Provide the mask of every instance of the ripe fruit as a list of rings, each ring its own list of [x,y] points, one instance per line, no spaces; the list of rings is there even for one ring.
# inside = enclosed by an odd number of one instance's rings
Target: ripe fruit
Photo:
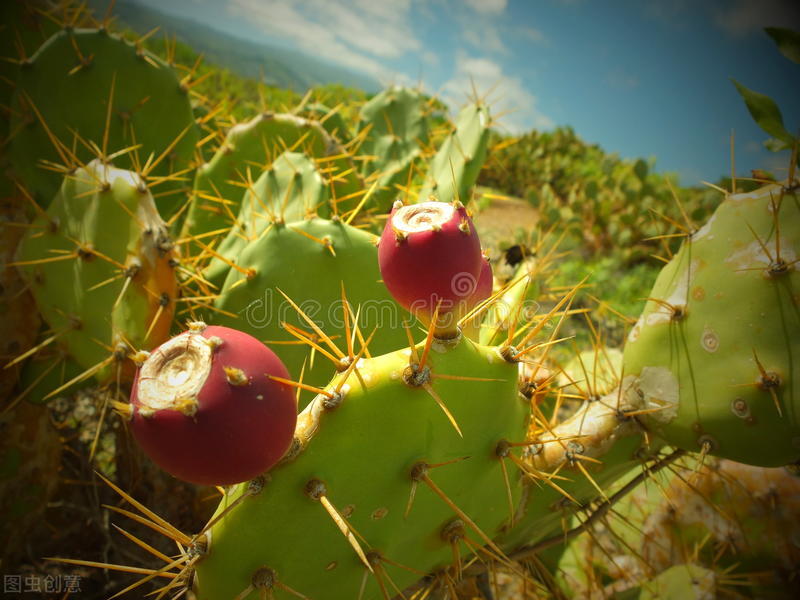
[[[476,289],[482,266],[482,257],[478,235],[467,212],[460,203],[426,202],[405,206],[397,202],[392,210],[379,243],[379,263],[383,280],[393,297],[415,316],[426,322],[430,322],[438,306],[436,337],[452,337],[457,335],[457,320],[470,305],[471,298]]]
[[[474,291],[470,299],[470,309],[487,299],[492,295],[493,287],[493,273],[490,261],[486,255],[482,255],[481,262],[481,268]]]
[[[482,302],[491,297],[493,290],[493,274],[491,265],[487,256],[483,255],[481,261],[481,270],[476,283],[474,291],[470,297],[467,307],[471,315],[463,320],[461,325],[462,333],[473,340],[478,341],[481,329],[481,324],[486,315],[486,311],[482,310],[476,313],[471,312]]]
[[[297,415],[296,399],[290,387],[269,377],[289,378],[288,371],[272,351],[252,336],[230,328],[194,323],[188,331],[173,338],[158,348],[146,359],[137,373],[131,397],[131,428],[135,437],[147,455],[162,468],[176,477],[193,483],[209,485],[226,485],[252,479],[278,462],[292,443]]]

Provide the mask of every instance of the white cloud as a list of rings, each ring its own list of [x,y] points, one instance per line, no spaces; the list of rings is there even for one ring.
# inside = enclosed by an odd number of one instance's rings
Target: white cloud
[[[420,49],[422,44],[414,35],[410,22],[410,0],[394,0],[390,3],[371,0],[357,0],[350,2],[339,0],[311,0],[308,4],[311,13],[318,18],[319,22],[336,31],[338,36],[349,44],[369,53],[385,58],[395,58],[407,51],[415,51]]]
[[[461,105],[473,95],[473,85],[480,95],[492,90],[489,99],[493,114],[510,111],[507,115],[500,119],[500,124],[514,133],[520,133],[532,127],[546,129],[554,126],[554,122],[535,107],[537,99],[525,86],[520,78],[509,76],[504,73],[501,65],[485,57],[471,57],[460,51],[456,58],[455,70],[450,79],[443,85],[441,94],[444,100],[454,109]]]
[[[477,12],[484,14],[499,14],[504,12],[507,5],[507,0],[462,0]]]
[[[788,23],[796,23],[800,21],[800,6],[796,1],[780,0],[729,0],[724,7],[716,10],[713,15],[713,20],[716,25],[732,35],[737,36],[743,36],[753,33],[759,33],[766,26],[784,26]]]
[[[394,76],[379,60],[396,58],[407,52],[419,51],[423,45],[414,34],[410,17],[411,0],[394,0],[390,2],[371,0],[310,0],[301,4],[288,0],[231,0],[228,6],[229,12],[245,19],[265,32],[292,41],[302,50],[327,60],[371,75],[383,80]]]
[[[475,25],[465,24],[462,31],[462,39],[476,49],[481,51],[502,54],[508,54],[508,50],[503,41],[498,28],[484,23],[485,24]]]

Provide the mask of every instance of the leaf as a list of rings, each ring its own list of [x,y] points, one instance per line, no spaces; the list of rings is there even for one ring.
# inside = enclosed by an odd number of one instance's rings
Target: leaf
[[[792,148],[791,146],[785,142],[781,140],[774,138],[769,138],[763,142],[763,146],[768,150],[772,152],[778,152]]]
[[[732,80],[740,94],[743,98],[750,113],[757,124],[767,133],[791,145],[795,142],[793,136],[786,131],[780,110],[775,102],[769,97],[765,95],[747,88],[736,81]]]
[[[776,44],[779,50],[785,57],[794,62],[800,64],[800,32],[794,31],[789,29],[774,27],[768,27],[764,30],[773,40]]]

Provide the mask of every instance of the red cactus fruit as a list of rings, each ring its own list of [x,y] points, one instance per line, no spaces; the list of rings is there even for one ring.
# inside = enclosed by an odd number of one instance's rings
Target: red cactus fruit
[[[488,257],[483,254],[481,262],[481,268],[475,289],[470,299],[469,307],[472,308],[490,297],[493,291],[493,271]]]
[[[398,202],[392,210],[379,243],[379,264],[384,283],[397,302],[426,323],[431,321],[435,309],[439,307],[436,329],[436,337],[452,337],[457,334],[457,320],[469,306],[471,298],[476,289],[481,269],[482,258],[479,238],[471,219],[461,203],[426,202],[405,206]]]
[[[468,302],[467,308],[470,312],[478,305],[492,295],[493,289],[493,273],[491,265],[487,256],[483,254],[481,262],[481,269],[475,289]],[[479,339],[482,321],[486,314],[485,310],[479,313],[473,314],[461,325],[462,333],[471,339],[478,341]]]
[[[289,379],[288,372],[277,356],[262,343],[248,334],[229,328],[195,323],[185,332],[166,342],[149,355],[137,372],[131,396],[131,430],[145,453],[163,469],[179,479],[204,485],[227,485],[252,479],[277,463],[291,445],[297,417],[296,399],[291,387],[271,379],[268,375]]]

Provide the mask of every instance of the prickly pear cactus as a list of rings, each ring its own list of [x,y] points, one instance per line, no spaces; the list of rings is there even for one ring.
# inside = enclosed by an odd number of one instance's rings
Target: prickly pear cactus
[[[705,600],[711,600],[717,596],[719,575],[712,570],[695,565],[679,565],[671,568],[658,575],[653,581],[642,584],[637,595],[632,596],[638,600],[680,600],[684,599]]]
[[[214,284],[222,284],[230,269],[230,261],[235,262],[247,244],[257,239],[274,225],[297,221],[316,215],[327,218],[331,214],[330,183],[319,171],[313,161],[304,154],[293,152],[284,152],[245,189],[235,221],[230,230],[221,232],[227,234],[214,252],[215,257],[204,271],[203,277]]]
[[[653,475],[631,494],[615,505],[613,514],[603,523],[595,525],[590,535],[583,535],[570,544],[559,561],[557,576],[564,589],[588,598],[613,593],[634,597],[636,593],[659,592],[661,597],[692,597],[685,595],[669,596],[662,586],[676,584],[676,571],[692,572],[693,568],[709,573],[715,586],[708,590],[708,598],[722,597],[732,587],[750,597],[790,598],[790,582],[800,560],[800,553],[791,540],[797,538],[800,480],[784,468],[755,467],[723,459],[705,458],[703,462],[687,455],[669,470]]]
[[[446,139],[432,160],[429,171],[426,175],[426,182],[419,195],[420,201],[426,201],[432,196],[441,201],[447,202],[458,200],[467,203],[470,199],[470,194],[486,158],[491,121],[488,108],[484,103],[478,102],[465,106],[456,118],[455,128]]]
[[[401,87],[390,87],[375,96],[362,107],[359,118],[357,135],[364,136],[359,148],[360,153],[371,158],[363,163],[362,173],[368,185],[377,182],[377,188],[373,196],[373,204],[379,214],[385,212],[402,192],[400,188],[409,186],[414,162],[421,155],[423,145],[428,142],[428,129],[426,100],[418,90]]]
[[[130,374],[130,366],[125,359],[132,350],[153,348],[169,336],[178,289],[175,273],[176,259],[166,226],[160,217],[149,189],[138,175],[95,160],[66,178],[47,212],[39,215],[19,247],[17,265],[30,286],[38,308],[52,331],[53,341],[65,348],[78,364],[102,381],[122,368],[122,375]]]
[[[271,345],[295,378],[304,372],[304,382],[322,386],[330,377],[332,365],[323,353],[333,354],[338,363],[353,343],[355,316],[365,336],[376,330],[369,352],[376,354],[388,352],[407,343],[403,322],[408,317],[388,293],[380,280],[374,236],[337,220],[314,218],[285,224],[275,223],[244,247],[237,259],[236,268],[231,268],[213,305],[217,310],[205,316],[210,322],[240,329]],[[334,340],[338,351],[332,351],[307,320],[300,315],[285,298],[289,299]],[[321,345],[322,351],[314,351],[291,332],[290,328]]]
[[[509,329],[513,323],[528,321],[538,308],[536,301],[541,291],[541,283],[538,276],[536,260],[530,259],[522,262],[517,269],[508,285],[504,286],[502,294],[490,305],[479,323],[479,339],[482,344],[496,344],[506,337]]]
[[[800,214],[796,189],[773,183],[754,192],[728,196],[706,224],[691,235],[658,277],[642,316],[630,332],[624,355],[624,373],[637,376],[634,385],[650,410],[644,421],[669,443],[693,451],[705,450],[711,454],[754,465],[777,466],[800,460],[800,367],[794,358],[800,351],[800,312],[796,290],[800,284],[797,259],[800,252]]]
[[[0,40],[0,54],[4,59],[0,65],[0,101],[5,106],[9,106],[19,72],[29,58],[50,36],[59,30],[58,24],[47,18],[40,10],[39,2],[25,2],[21,0],[11,0],[0,4],[0,20],[5,26],[5,33]],[[9,120],[3,117],[0,121],[0,134],[4,140],[9,133]],[[4,151],[0,157],[5,161]]]
[[[66,172],[95,157],[92,145],[107,157],[118,152],[115,161],[121,168],[147,169],[148,175],[159,179],[159,209],[165,217],[170,216],[185,201],[180,192],[186,183],[170,175],[190,171],[198,136],[186,88],[171,67],[155,56],[102,29],[66,29],[54,35],[28,60],[20,71],[12,102],[10,128],[19,130],[10,143],[10,154],[16,175],[23,181],[40,205],[45,206],[54,198],[59,187],[62,173],[47,169],[47,164],[60,164]]]
[[[67,352],[64,348],[59,346],[53,347],[49,346],[40,350],[26,362],[19,375],[19,386],[20,392],[15,400],[19,401],[23,399],[27,402],[35,404],[45,404],[50,398],[50,394],[55,390],[59,390],[59,395],[73,393],[81,386],[81,375],[86,371]]]
[[[312,102],[303,108],[302,114],[308,118],[318,121],[329,134],[335,139],[341,143],[345,143],[351,140],[350,128],[338,107],[331,108],[320,102]]]
[[[591,397],[601,396],[610,393],[616,389],[622,374],[622,364],[623,354],[619,349],[602,346],[592,350],[588,350],[580,353],[564,365],[562,372],[557,380],[564,390],[585,392]]]
[[[517,501],[520,491],[516,475],[506,479],[504,461],[512,462],[497,452],[498,443],[523,439],[529,410],[516,393],[516,364],[506,362],[495,348],[482,347],[464,339],[446,344],[434,342],[420,371],[412,369],[413,358],[425,353],[423,345],[358,362],[347,372],[336,377],[299,416],[294,451],[262,480],[242,484],[228,491],[211,523],[205,555],[197,561],[195,578],[197,598],[257,598],[265,589],[280,597],[329,597],[377,599],[396,592],[418,579],[419,575],[453,563],[454,557],[486,544],[498,551],[490,539],[510,517],[509,504]],[[243,546],[251,549],[245,556],[240,552]]]
[[[497,540],[501,547],[509,551],[518,551],[547,538],[563,536],[572,515],[585,507],[597,494],[656,454],[659,448],[657,444],[647,445],[634,419],[625,415],[639,410],[639,401],[631,395],[620,397],[616,394],[610,394],[602,398],[584,403],[575,414],[552,428],[541,426],[543,430],[530,435],[523,457],[526,463],[526,476],[523,482],[523,494],[512,526],[507,528]],[[560,477],[551,477],[555,471]]]
[[[110,584],[121,593],[214,600],[374,600],[708,597],[738,591],[761,598],[796,580],[797,481],[784,469],[735,465],[712,454],[760,465],[782,465],[800,459],[798,260],[800,223],[793,157],[790,182],[728,196],[708,223],[692,233],[662,272],[622,354],[615,346],[629,311],[584,291],[585,256],[623,277],[656,276],[655,267],[621,272],[656,243],[672,253],[679,242],[649,215],[672,202],[669,182],[645,161],[621,161],[585,144],[569,129],[514,139],[494,131],[487,105],[475,97],[450,124],[441,102],[397,85],[373,96],[334,85],[300,96],[199,63],[187,46],[144,36],[132,44],[111,33],[112,16],[97,22],[84,5],[39,1],[0,9],[15,20],[1,40],[0,95],[10,117],[0,125],[0,204],[27,207],[2,222],[3,368],[0,390],[16,396],[0,403],[0,538],[3,567],[81,573],[96,567],[118,572]],[[471,216],[513,193],[537,207],[486,220],[487,237]],[[135,522],[118,532],[150,555],[146,564],[126,566],[127,553],[109,527],[119,515]],[[789,148],[796,138],[779,130],[780,113],[762,100],[756,112]],[[473,193],[489,150],[511,150],[492,159],[479,199]],[[711,203],[693,196],[683,213],[700,219]],[[782,51],[792,58],[797,37],[773,29]],[[38,525],[50,545],[36,548],[26,534]],[[167,230],[180,231],[180,261]],[[553,238],[582,254],[569,259]],[[91,580],[108,593],[106,573]],[[166,48],[163,62],[144,48]],[[735,177],[731,189],[755,189]],[[752,111],[754,94],[739,87]],[[189,321],[190,332],[167,339]]]
[[[227,230],[235,221],[240,211],[244,190],[285,151],[303,153],[312,158],[320,159],[331,187],[331,195],[340,200],[339,212],[343,212],[357,204],[358,199],[353,195],[363,187],[353,168],[352,161],[340,144],[317,122],[293,115],[266,112],[245,123],[239,123],[229,130],[222,145],[210,161],[198,168],[193,197],[183,227],[183,236],[195,236]]]

